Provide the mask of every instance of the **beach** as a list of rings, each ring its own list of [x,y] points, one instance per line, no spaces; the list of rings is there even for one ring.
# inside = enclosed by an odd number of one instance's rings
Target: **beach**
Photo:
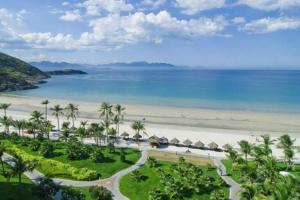
[[[182,142],[187,138],[194,142],[200,140],[206,145],[213,141],[221,147],[225,144],[230,144],[236,148],[238,147],[237,142],[243,139],[250,141],[252,143],[257,143],[261,134],[270,134],[272,138],[276,139],[283,134],[287,134],[296,139],[296,145],[300,146],[300,114],[282,113],[277,113],[219,110],[200,109],[139,105],[123,105],[126,109],[125,121],[120,127],[120,132],[126,131],[132,136],[134,133],[130,126],[131,122],[135,120],[141,120],[145,119],[147,135],[142,135],[145,137],[156,135],[159,137],[166,137],[170,140],[175,137]],[[44,106],[40,104],[43,99],[35,97],[30,97],[6,95],[0,95],[0,103],[10,103],[11,105],[7,114],[15,119],[28,119],[33,110],[44,112]],[[101,103],[77,101],[71,101],[75,104],[79,106],[79,116],[76,121],[77,125],[81,120],[87,120],[90,122],[95,122],[99,121],[98,112]],[[224,157],[224,153],[196,150],[191,150],[192,152],[206,155]],[[49,108],[55,104],[59,104],[63,107],[71,102],[64,100],[53,99],[49,99],[50,103]],[[168,147],[166,150],[178,151],[179,152],[186,151],[186,148]],[[281,149],[277,149],[274,144],[273,154],[282,157]],[[56,121],[51,115],[50,110],[48,117],[56,126]],[[66,117],[61,117],[60,122],[67,121]],[[299,159],[299,153],[296,153],[296,159]]]

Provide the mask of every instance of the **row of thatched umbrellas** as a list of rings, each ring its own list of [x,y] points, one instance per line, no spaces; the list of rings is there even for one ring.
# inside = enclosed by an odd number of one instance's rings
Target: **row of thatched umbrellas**
[[[180,141],[176,138],[174,138],[171,140],[170,141],[165,137],[160,138],[155,135],[151,136],[148,140],[150,144],[156,144],[158,145],[163,144],[180,145]],[[187,139],[181,143],[188,147],[204,148],[205,146],[205,144],[199,140],[193,144],[193,143],[191,140]],[[219,145],[214,142],[212,142],[207,145],[210,149],[218,149]],[[125,132],[121,134],[121,137],[128,138],[129,136],[129,134]],[[137,134],[133,136],[133,139],[138,139],[142,138],[142,136],[138,134]],[[226,144],[222,147],[226,150],[230,148],[230,145]]]

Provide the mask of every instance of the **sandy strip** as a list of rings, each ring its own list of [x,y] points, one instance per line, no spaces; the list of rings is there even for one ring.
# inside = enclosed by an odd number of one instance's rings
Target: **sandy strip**
[[[300,114],[247,112],[243,111],[213,110],[168,107],[133,105],[124,105],[126,109],[125,123],[120,126],[120,132],[125,131],[133,135],[133,131],[130,127],[130,123],[134,120],[146,119],[146,131],[150,137],[154,134],[160,137],[164,136],[170,139],[177,137],[181,142],[188,138],[194,142],[200,140],[206,145],[213,141],[222,146],[228,143],[238,148],[237,142],[243,139],[250,141],[252,143],[257,143],[257,138],[262,134],[267,133],[276,138],[284,133],[288,133],[297,140],[295,145],[300,146]],[[30,97],[25,97],[0,95],[0,103],[11,103],[12,105],[8,111],[8,115],[16,119],[28,119],[31,111],[35,110],[44,111],[44,107],[41,104],[42,99]],[[84,119],[90,122],[99,121],[97,110],[99,111],[100,103],[73,101],[71,102],[79,105],[80,115],[76,122],[77,124]],[[225,157],[224,153],[196,150],[190,150],[195,153],[212,156]],[[51,99],[49,107],[55,104],[59,104],[63,106],[67,105],[68,101]],[[187,148],[169,147],[166,149],[181,152],[187,151]],[[282,157],[282,150],[274,147],[273,154]],[[47,117],[56,125],[55,119],[51,116]],[[61,121],[67,121],[66,117],[62,117]],[[295,156],[300,160],[300,153]]]

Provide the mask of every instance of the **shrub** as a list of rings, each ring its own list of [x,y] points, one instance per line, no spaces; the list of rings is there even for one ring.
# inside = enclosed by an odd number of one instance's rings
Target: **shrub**
[[[68,159],[72,160],[76,160],[87,159],[89,157],[89,153],[88,153],[86,148],[84,148],[84,144],[83,146],[80,142],[73,140],[69,140],[68,145],[67,143],[67,147],[66,154]]]
[[[101,153],[101,149],[95,149],[93,153],[91,154],[91,158],[93,162],[98,163],[103,161],[105,157],[104,156],[102,152]]]
[[[110,191],[104,187],[102,186],[94,186],[89,188],[89,191],[93,200],[112,200],[112,196]]]
[[[126,160],[125,152],[124,148],[121,148],[120,151],[120,160],[123,162],[127,161]]]
[[[151,169],[152,168],[154,167],[154,169],[157,165],[157,160],[153,157],[149,157],[148,159],[148,163]]]
[[[107,149],[109,153],[114,153],[115,151],[115,147],[113,143],[109,143],[107,146]]]
[[[33,189],[33,193],[40,197],[41,198],[46,200],[50,200],[54,198],[52,197],[59,191],[59,187],[49,178],[45,177],[47,178],[41,178],[41,179],[38,185]]]
[[[85,195],[80,191],[75,190],[72,188],[64,188],[62,191],[61,196],[61,200],[83,200],[85,199]]]
[[[54,155],[54,145],[49,141],[44,142],[41,146],[40,151],[40,153],[41,155],[47,158],[55,156]]]
[[[131,178],[137,182],[139,182],[143,179],[143,175],[141,174],[139,170],[134,170],[133,172],[132,170],[131,177]]]
[[[30,149],[33,151],[38,151],[41,145],[41,143],[37,140],[35,139],[31,141],[30,145]]]

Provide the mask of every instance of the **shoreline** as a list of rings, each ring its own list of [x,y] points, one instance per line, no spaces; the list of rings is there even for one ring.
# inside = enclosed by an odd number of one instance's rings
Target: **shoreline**
[[[246,112],[210,110],[174,108],[154,106],[123,105],[126,109],[125,121],[120,127],[120,134],[124,131],[128,132],[132,136],[134,134],[130,126],[132,121],[145,119],[147,136],[143,134],[143,137],[149,137],[153,135],[160,137],[166,137],[170,140],[176,137],[182,143],[185,139],[189,139],[195,143],[200,140],[206,145],[213,141],[217,143],[220,147],[227,143],[231,144],[234,148],[238,148],[237,142],[241,140],[247,140],[252,143],[257,143],[257,138],[263,134],[269,134],[274,139],[279,137],[280,135],[287,134],[296,139],[296,146],[300,146],[300,114],[289,115],[285,114],[277,114]],[[11,107],[7,111],[8,115],[16,119],[28,119],[33,110],[44,112],[44,106],[40,104],[43,99],[34,97],[11,96],[0,95],[0,103],[12,103]],[[101,103],[97,103],[73,101],[71,102],[79,106],[79,116],[75,123],[78,127],[80,121],[87,120],[90,122],[99,122],[98,111]],[[224,153],[197,150],[192,149],[192,153],[209,156],[225,157]],[[49,99],[50,103],[49,108],[55,104],[60,104],[63,108],[69,101],[53,99]],[[282,158],[282,149],[277,149],[274,144],[273,152],[278,158]],[[171,146],[165,149],[178,152],[183,152],[187,149]],[[49,111],[48,119],[52,121],[55,126],[56,121]],[[295,159],[300,159],[300,153],[296,153]],[[61,122],[68,121],[65,117],[61,117]],[[287,131],[287,129],[292,130],[294,131]]]

